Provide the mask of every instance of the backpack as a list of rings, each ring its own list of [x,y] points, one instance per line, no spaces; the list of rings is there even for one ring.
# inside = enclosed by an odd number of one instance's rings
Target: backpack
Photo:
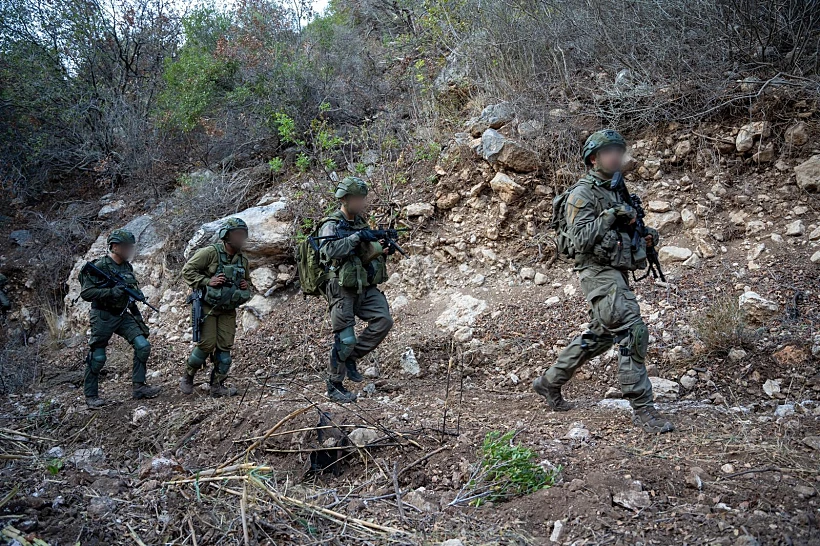
[[[319,231],[324,223],[324,220],[316,227],[312,233],[297,245],[297,272],[300,282],[301,291],[306,296],[324,296],[329,275],[327,269],[321,262],[318,237]]]
[[[566,217],[567,201],[572,191],[579,185],[585,182],[584,178],[566,189],[565,191],[553,199],[552,206],[552,219],[549,227],[555,231],[555,243],[557,248],[558,254],[568,258],[574,258],[575,254],[575,249],[568,232],[568,227]]]

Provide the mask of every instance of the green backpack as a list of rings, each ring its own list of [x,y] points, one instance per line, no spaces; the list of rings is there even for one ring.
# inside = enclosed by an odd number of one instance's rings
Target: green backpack
[[[329,277],[327,269],[321,262],[318,237],[323,221],[315,229],[309,237],[307,237],[297,245],[297,273],[299,278],[302,293],[306,296],[324,296],[327,282]]]
[[[569,187],[562,193],[553,199],[552,206],[552,217],[550,226],[555,232],[555,243],[559,254],[568,258],[574,258],[575,254],[575,249],[568,232],[568,227],[566,217],[567,201],[572,191],[579,185],[585,182],[583,179]]]

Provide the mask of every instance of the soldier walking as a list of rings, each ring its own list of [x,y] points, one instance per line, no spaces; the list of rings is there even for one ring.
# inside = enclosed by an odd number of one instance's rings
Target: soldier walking
[[[112,336],[116,334],[127,340],[134,349],[132,377],[134,399],[152,398],[160,394],[161,388],[148,386],[145,382],[147,361],[150,355],[151,346],[147,339],[149,330],[136,304],[121,286],[113,285],[105,279],[98,278],[84,269],[80,275],[81,289],[80,298],[91,303],[90,320],[91,333],[84,377],[84,393],[88,407],[94,409],[106,406],[109,402],[99,397],[99,375],[106,362],[106,348]],[[100,270],[112,277],[119,277],[127,287],[141,293],[130,262],[134,255],[135,237],[129,230],[116,229],[107,237],[108,255],[92,263]]]
[[[633,422],[647,432],[664,433],[674,430],[673,424],[658,413],[653,404],[653,393],[645,365],[649,341],[649,332],[641,316],[640,307],[628,284],[627,273],[646,265],[646,245],[658,245],[658,231],[651,230],[645,241],[641,240],[638,249],[632,249],[629,226],[635,222],[637,212],[624,202],[611,186],[613,175],[621,170],[626,147],[624,138],[613,129],[594,132],[586,141],[581,154],[589,172],[570,190],[565,209],[566,234],[574,250],[575,266],[583,292],[591,308],[591,321],[589,330],[575,337],[560,354],[556,362],[533,385],[535,391],[546,398],[548,404],[555,411],[567,411],[573,406],[562,397],[561,388],[584,363],[608,350],[614,344],[619,344],[619,361],[618,370],[623,396],[630,401],[634,413]]]
[[[218,234],[220,241],[197,251],[182,268],[182,278],[194,290],[201,290],[204,316],[201,325],[201,338],[188,358],[186,368],[180,380],[180,390],[187,395],[193,392],[195,374],[205,365],[208,358],[212,361],[213,367],[210,377],[210,394],[215,397],[237,395],[237,390],[224,384],[229,372],[232,361],[231,354],[236,332],[236,308],[251,299],[250,284],[247,279],[249,264],[242,251],[248,236],[248,228],[245,222],[238,218],[228,218],[221,227]]]
[[[324,238],[320,250],[321,262],[327,268],[329,276],[326,291],[334,340],[329,360],[327,389],[328,397],[332,400],[343,403],[356,401],[357,396],[344,387],[345,376],[354,382],[363,382],[363,377],[357,369],[357,361],[375,349],[387,335],[394,324],[386,298],[377,286],[388,278],[386,270],[386,256],[391,253],[385,241],[377,241],[364,215],[369,186],[358,177],[346,177],[339,183],[334,196],[340,200],[340,209],[320,222],[319,235]],[[368,325],[357,338],[355,331],[356,316]],[[344,237],[338,237],[339,224],[344,224],[355,232]]]

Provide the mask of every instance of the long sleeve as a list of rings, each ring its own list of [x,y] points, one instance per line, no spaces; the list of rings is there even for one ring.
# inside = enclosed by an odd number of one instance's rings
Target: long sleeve
[[[577,252],[586,253],[592,253],[594,246],[602,240],[607,231],[611,230],[616,218],[612,211],[606,210],[597,215],[595,197],[590,190],[580,185],[571,194],[567,201],[567,220],[569,235]]]
[[[111,298],[111,288],[97,286],[92,278],[86,277],[83,280],[80,296],[83,300],[91,302],[92,301]]]
[[[185,264],[182,269],[182,277],[185,283],[193,289],[200,288],[206,286],[210,280],[209,267],[213,261],[215,256],[215,250],[210,246],[198,250]]]
[[[326,262],[345,257],[353,253],[360,242],[360,237],[358,232],[344,238],[335,240],[323,240],[320,250],[322,261]],[[333,221],[328,221],[321,227],[320,236],[324,237],[337,235],[337,223]]]

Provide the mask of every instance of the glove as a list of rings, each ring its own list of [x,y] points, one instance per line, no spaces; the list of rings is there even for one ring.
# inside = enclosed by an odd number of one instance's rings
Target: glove
[[[377,240],[372,230],[368,229],[364,229],[357,232],[360,238],[360,241],[365,242],[372,242]]]
[[[653,228],[646,228],[647,234],[647,236],[651,236],[652,242],[652,247],[657,248],[659,244],[660,239],[659,234],[657,230]]]
[[[119,299],[123,298],[126,294],[125,290],[120,286],[115,286],[110,289],[110,295],[111,299]]]
[[[632,207],[628,205],[624,204],[620,204],[613,207],[614,214],[617,218],[621,219],[625,219],[629,221],[633,220],[637,218],[637,214],[636,210]]]

